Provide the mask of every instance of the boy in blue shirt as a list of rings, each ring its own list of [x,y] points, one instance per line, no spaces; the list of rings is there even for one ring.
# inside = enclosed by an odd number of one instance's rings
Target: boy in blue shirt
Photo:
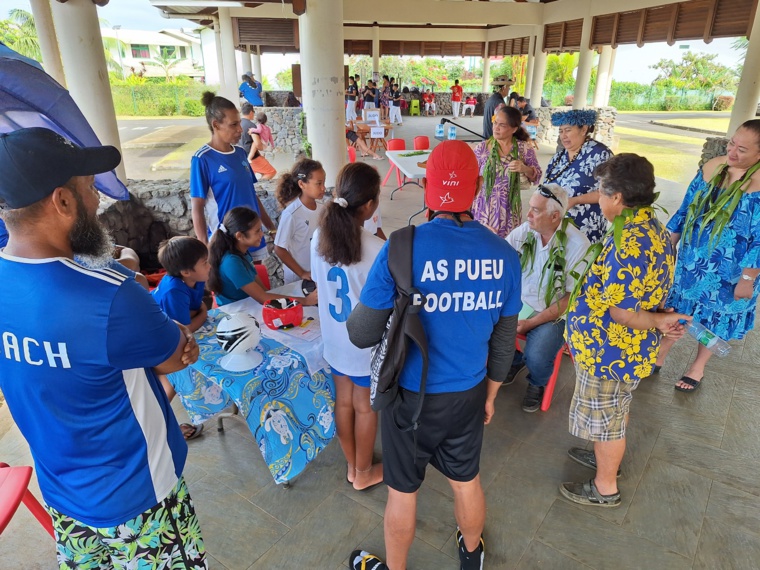
[[[207,308],[203,301],[205,283],[208,279],[210,270],[207,247],[198,239],[187,236],[178,236],[161,243],[158,253],[158,260],[167,272],[157,287],[152,293],[156,301],[164,312],[172,319],[186,326],[191,332],[195,332],[205,323],[207,316]],[[174,398],[178,384],[185,378],[180,373],[167,376],[160,375],[159,378],[170,401]],[[180,424],[185,440],[193,439],[202,434],[203,425]]]

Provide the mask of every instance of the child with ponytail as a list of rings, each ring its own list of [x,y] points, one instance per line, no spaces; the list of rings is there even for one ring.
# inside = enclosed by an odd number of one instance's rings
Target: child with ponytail
[[[347,462],[347,480],[357,490],[365,490],[383,482],[382,464],[372,464],[373,451],[377,430],[377,416],[370,406],[370,349],[359,349],[350,342],[346,327],[346,322],[353,307],[358,304],[360,294],[375,259],[383,245],[383,241],[363,229],[364,222],[372,217],[379,204],[380,178],[378,171],[366,164],[357,162],[345,166],[339,173],[336,182],[336,199],[327,205],[311,244],[311,272],[321,294],[319,313],[324,345],[324,358],[330,364],[336,387],[336,401],[335,412],[337,435]]]
[[[282,295],[271,294],[266,291],[253,264],[249,249],[258,246],[263,238],[261,221],[257,213],[246,207],[236,207],[228,211],[219,227],[212,236],[209,248],[209,260],[211,267],[208,283],[209,288],[216,294],[217,302],[220,306],[250,297],[263,304],[270,300],[282,298]],[[317,304],[317,294],[316,290],[305,297],[294,297],[297,301],[306,306]]]
[[[319,202],[325,195],[325,172],[320,162],[304,158],[296,163],[291,171],[282,175],[277,188],[276,197],[283,210],[275,240],[275,252],[284,265],[284,280],[285,284],[304,279],[312,279],[310,267],[309,245],[319,220],[320,214],[324,206]]]

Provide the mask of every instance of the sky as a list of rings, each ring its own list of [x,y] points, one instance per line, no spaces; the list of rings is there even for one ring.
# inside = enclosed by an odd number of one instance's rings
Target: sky
[[[662,59],[680,60],[683,53],[688,50],[705,53],[714,53],[718,55],[718,62],[733,68],[741,62],[739,55],[731,46],[733,38],[715,39],[711,44],[705,44],[702,40],[682,41],[670,47],[666,43],[648,44],[641,48],[634,45],[618,46],[614,68],[613,77],[616,81],[635,81],[641,83],[649,83],[657,77],[657,72],[649,67]],[[110,25],[120,25],[125,29],[134,29],[155,31],[167,28],[188,28],[196,26],[192,21],[175,19],[169,20],[161,17],[158,9],[151,6],[148,0],[111,0],[107,6],[98,9],[101,18],[107,20]],[[265,55],[262,59],[263,74],[272,79],[276,73],[282,69],[289,68],[291,64],[297,62],[297,56]],[[2,0],[2,9],[0,19],[5,18],[9,9],[18,8],[31,11],[29,0]]]

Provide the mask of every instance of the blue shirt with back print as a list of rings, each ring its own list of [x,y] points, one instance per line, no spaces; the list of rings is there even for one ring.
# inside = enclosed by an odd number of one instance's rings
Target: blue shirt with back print
[[[165,275],[161,280],[157,288],[152,291],[152,295],[163,311],[172,319],[184,325],[189,325],[191,321],[190,312],[199,310],[203,299],[205,282],[196,282],[195,286],[191,288],[179,277]]]
[[[162,386],[151,368],[171,358],[180,341],[180,331],[138,282],[113,269],[89,269],[67,258],[23,259],[0,252],[0,297],[4,302],[0,318],[0,386],[14,420],[31,448],[41,492],[47,505],[85,524],[101,528],[122,524],[164,500],[176,485],[184,467],[188,449]]]
[[[2,219],[0,219],[0,249],[4,248],[7,244],[9,235],[6,227]]]
[[[224,153],[216,150],[206,144],[191,158],[190,187],[190,197],[206,199],[205,212],[209,237],[219,226],[227,212],[235,207],[246,206],[261,215],[254,186],[257,180],[248,162],[246,153],[243,148],[235,146],[232,151]],[[256,251],[266,247],[266,241],[262,239],[260,246],[249,250]]]
[[[413,284],[426,296],[427,301],[420,315],[428,339],[429,361],[426,393],[444,393],[465,391],[479,384],[485,376],[489,342],[494,326],[501,317],[517,315],[521,308],[521,271],[518,255],[508,243],[477,222],[465,222],[460,229],[453,220],[437,218],[415,229],[413,253]],[[360,302],[371,309],[386,310],[392,308],[396,294],[395,284],[388,268],[388,246],[387,241],[376,259],[360,297]],[[419,351],[411,342],[405,365],[400,378],[400,386],[414,392],[419,392],[422,361]]]

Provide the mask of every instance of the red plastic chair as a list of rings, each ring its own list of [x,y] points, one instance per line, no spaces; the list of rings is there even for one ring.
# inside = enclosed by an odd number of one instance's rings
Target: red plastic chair
[[[406,150],[406,145],[404,139],[390,139],[387,143],[387,150],[393,151],[400,150]],[[385,186],[393,171],[396,170],[396,175],[398,187],[402,187],[402,179],[401,174],[396,165],[391,163],[391,167],[385,177],[382,183],[382,186]]]
[[[254,266],[264,286],[265,290],[271,289],[271,284],[269,275],[266,266],[262,263],[256,264]]]
[[[349,163],[355,163],[356,161],[356,150],[353,146],[349,146],[347,147],[348,157]]]
[[[28,485],[32,474],[32,467],[27,466],[11,467],[5,463],[0,463],[0,533],[1,535],[14,515],[22,501],[32,514],[49,534],[55,539],[51,517],[28,489]]]
[[[430,144],[429,137],[425,136],[416,136],[414,139],[414,150],[427,150],[430,148]]]
[[[563,344],[555,356],[553,370],[545,389],[541,405],[541,411],[549,411],[560,368],[563,354],[567,351],[569,352],[566,344]],[[517,334],[516,341],[516,349],[520,349],[519,341],[526,341],[526,335],[521,334]]]

